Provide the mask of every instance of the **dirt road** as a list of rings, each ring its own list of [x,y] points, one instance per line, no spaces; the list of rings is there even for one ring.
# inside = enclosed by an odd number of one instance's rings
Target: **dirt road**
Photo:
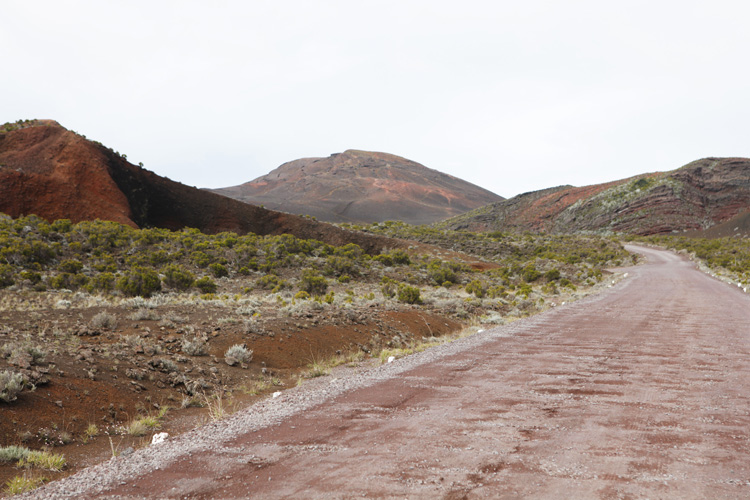
[[[107,496],[167,498],[577,498],[750,498],[750,297],[695,270],[692,264],[668,252],[638,249],[648,257],[648,264],[627,270],[629,276],[612,289],[594,297],[487,333],[426,362],[408,365],[394,377],[384,373],[367,387],[346,391],[272,425],[241,432],[214,447],[197,448],[137,477],[118,478],[106,491],[79,491],[64,482],[39,491],[42,496],[68,495],[89,498]],[[267,402],[268,409],[283,398]]]

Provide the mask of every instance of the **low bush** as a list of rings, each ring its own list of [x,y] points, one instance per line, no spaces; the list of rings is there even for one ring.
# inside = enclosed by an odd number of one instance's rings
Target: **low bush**
[[[23,391],[26,383],[26,379],[22,374],[8,371],[0,372],[0,401],[9,402],[15,401],[19,393]]]
[[[174,264],[173,264],[166,267],[163,272],[164,274],[164,283],[169,287],[178,290],[184,291],[192,287],[195,282],[195,277],[190,271],[185,270]]]
[[[324,294],[328,287],[328,283],[326,279],[314,271],[309,269],[303,270],[300,282],[300,289],[312,295],[319,296]]]
[[[217,289],[217,285],[210,277],[204,276],[196,281],[195,285],[202,293],[206,294],[215,293]]]
[[[50,286],[55,289],[60,289],[77,290],[88,283],[88,277],[82,274],[74,274],[66,272],[63,272],[54,277],[50,281]]]
[[[225,277],[229,275],[227,268],[223,264],[217,263],[213,263],[209,265],[209,269],[216,278]]]
[[[405,303],[412,304],[417,304],[421,303],[420,289],[418,288],[407,285],[401,285],[398,289],[398,300]]]
[[[89,280],[86,286],[87,290],[91,292],[95,291],[108,292],[113,291],[115,284],[115,275],[111,272],[101,272]]]
[[[383,277],[381,281],[381,292],[384,297],[389,298],[393,298],[396,294],[398,290],[398,286],[397,282],[392,279],[385,277]]]
[[[184,337],[182,341],[181,348],[182,352],[190,356],[202,356],[207,355],[208,351],[206,341],[200,338],[196,338],[190,339]]]
[[[0,462],[17,462],[22,459],[27,457],[30,452],[29,448],[12,445],[10,446],[0,447]]]
[[[483,298],[486,294],[486,290],[482,282],[478,280],[474,280],[467,284],[465,288],[466,292],[474,295],[478,298]]]
[[[77,274],[83,269],[83,265],[79,260],[65,260],[61,262],[58,266],[58,270],[64,273]]]
[[[224,356],[226,364],[230,366],[241,365],[248,362],[252,360],[253,351],[247,349],[245,345],[236,344],[227,349]]]
[[[117,289],[129,296],[140,296],[146,298],[150,297],[154,293],[161,290],[161,281],[157,273],[151,269],[139,266],[135,266],[117,281]]]
[[[15,283],[14,276],[13,267],[9,265],[5,264],[0,264],[0,288],[3,288],[11,286]]]
[[[112,330],[116,328],[118,320],[116,315],[103,311],[94,316],[91,321],[90,325],[93,329],[97,329]]]
[[[552,269],[548,271],[547,271],[544,276],[547,281],[556,281],[560,279],[561,277],[560,271],[557,269]]]

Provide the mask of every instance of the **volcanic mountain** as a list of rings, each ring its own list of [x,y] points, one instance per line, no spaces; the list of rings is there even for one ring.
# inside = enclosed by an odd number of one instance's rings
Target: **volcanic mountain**
[[[439,227],[476,231],[509,230],[566,233],[581,231],[609,231],[645,235],[684,232],[694,236],[728,234],[730,230],[746,228],[750,206],[750,158],[706,158],[688,164],[674,171],[647,174],[608,183],[583,187],[562,186],[524,194],[486,206],[443,222]],[[716,230],[708,231],[715,226]]]
[[[16,217],[33,214],[48,220],[69,219],[74,222],[97,219],[113,221],[135,227],[161,227],[175,230],[186,227],[192,227],[208,233],[231,231],[239,233],[274,234],[288,233],[301,238],[315,239],[336,245],[354,242],[368,251],[400,245],[396,241],[346,230],[300,217],[269,210],[178,183],[128,162],[125,157],[104,146],[66,129],[56,122],[49,120],[34,120],[3,125],[0,129],[0,212]]]
[[[436,222],[503,199],[494,193],[462,180],[426,167],[420,164],[391,154],[353,150],[349,150],[326,158],[305,158],[285,163],[268,174],[238,186],[216,189],[211,191],[243,201],[290,213],[310,215],[329,222],[379,222],[387,220],[399,220],[412,224],[426,224]]]

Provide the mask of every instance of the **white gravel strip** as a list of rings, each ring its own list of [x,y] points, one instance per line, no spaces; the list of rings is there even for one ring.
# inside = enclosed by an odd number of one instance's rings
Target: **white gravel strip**
[[[14,497],[20,499],[58,499],[81,498],[98,493],[113,485],[125,484],[134,478],[149,471],[166,467],[181,456],[206,450],[221,450],[224,442],[235,438],[239,435],[277,424],[293,415],[306,410],[349,391],[370,386],[427,363],[435,362],[443,358],[469,349],[473,349],[498,338],[533,332],[536,325],[542,322],[554,321],[554,317],[565,309],[590,307],[606,295],[627,285],[631,280],[623,280],[615,287],[603,288],[599,292],[564,306],[559,306],[539,314],[487,330],[366,370],[343,370],[344,376],[324,377],[311,380],[298,387],[286,390],[278,397],[269,397],[220,421],[210,423],[165,441],[161,444],[140,449],[125,457],[115,457],[105,462],[85,469],[71,476],[43,486],[31,492]]]

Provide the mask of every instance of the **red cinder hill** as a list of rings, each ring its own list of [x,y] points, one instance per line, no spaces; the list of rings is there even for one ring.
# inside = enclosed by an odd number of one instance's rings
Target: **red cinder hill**
[[[336,245],[355,243],[370,251],[402,245],[394,240],[345,230],[309,219],[265,209],[179,183],[132,164],[113,150],[66,129],[53,120],[33,120],[0,126],[0,212],[16,217],[34,214],[48,220],[69,219],[75,222],[96,219],[114,221],[134,227],[161,227],[175,230],[190,226],[208,233],[231,231],[239,233],[274,234],[289,233],[301,238],[310,238]]]
[[[289,213],[310,215],[329,222],[369,223],[390,220],[399,220],[412,224],[427,224],[439,221],[503,199],[488,190],[406,159],[391,154],[353,150],[349,150],[326,158],[305,158],[286,163],[267,174],[250,182],[237,186],[211,190],[229,197]]]

